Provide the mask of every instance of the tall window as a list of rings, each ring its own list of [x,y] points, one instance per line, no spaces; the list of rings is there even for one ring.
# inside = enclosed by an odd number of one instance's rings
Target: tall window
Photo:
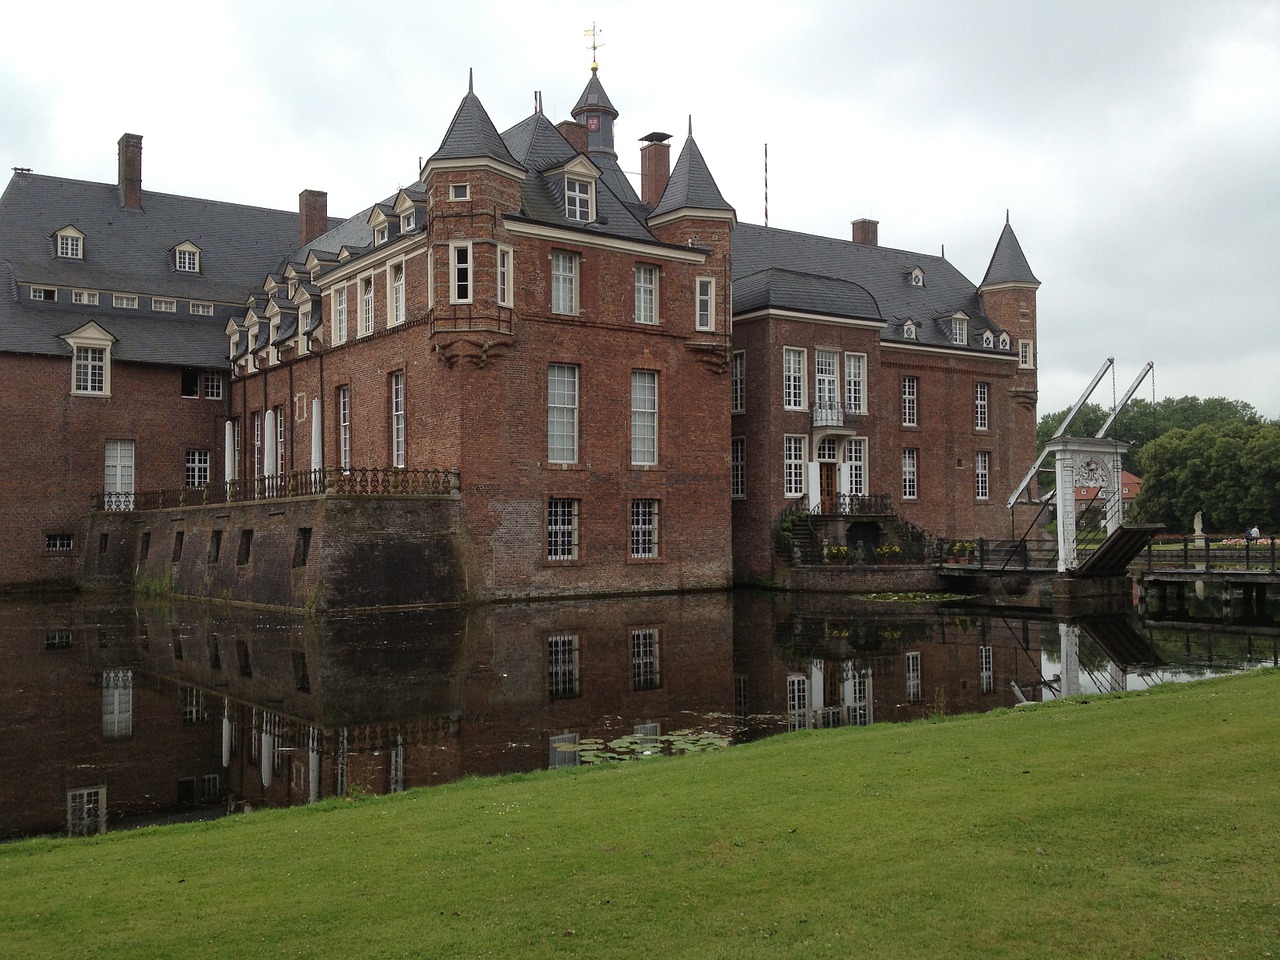
[[[658,461],[657,451],[658,375],[655,371],[632,371],[631,382],[631,463],[639,465],[655,465]]]
[[[845,353],[845,407],[851,414],[866,414],[866,356],[862,354]]]
[[[579,638],[577,634],[566,633],[554,635],[548,638],[547,648],[548,656],[548,690],[550,698],[554,700],[575,697],[580,694]]]
[[[548,461],[554,463],[576,463],[578,458],[578,367],[567,364],[551,364],[548,369]]]
[[[210,479],[210,452],[206,450],[187,450],[186,454],[185,485],[189,488],[198,488],[206,486]]]
[[[511,248],[500,245],[497,249],[497,302],[499,306],[513,307],[513,278],[512,274],[513,252]]]
[[[631,505],[630,542],[630,556],[634,559],[650,559],[658,557],[658,501],[654,499],[633,499]]]
[[[788,726],[789,730],[804,729],[809,728],[808,707],[808,678],[802,675],[790,675],[787,679],[787,698]]]
[[[339,465],[344,471],[351,469],[351,419],[350,386],[344,385],[337,388]]]
[[[391,374],[390,380],[392,467],[403,468],[406,463],[406,417],[404,372],[398,371]]]
[[[548,502],[547,523],[547,560],[552,561],[576,560],[578,556],[579,536],[579,501],[575,499],[561,498],[550,498]]]
[[[734,351],[731,358],[731,413],[741,413],[745,411],[745,351]]]
[[[639,264],[634,267],[634,294],[635,322],[655,325],[658,321],[657,307],[658,268],[651,265]]]
[[[710,331],[714,329],[714,296],[715,286],[713,278],[701,277],[696,279],[695,328],[700,331]]]
[[[958,345],[966,345],[968,341],[968,335],[967,320],[959,317],[952,317],[951,342]]]
[[[903,376],[902,381],[901,421],[903,426],[918,426],[918,378],[914,376]]]
[[[660,643],[659,632],[657,628],[632,629],[632,654],[633,690],[640,691],[658,689],[660,685],[659,647]]]
[[[904,499],[912,500],[917,498],[918,492],[917,474],[918,464],[918,450],[914,448],[903,448],[902,453],[902,495]]]
[[[405,316],[405,303],[404,299],[405,289],[403,265],[397,265],[392,268],[392,308],[389,322],[393,325],[403,323]]]
[[[784,495],[790,497],[802,496],[805,491],[805,472],[807,436],[784,436]]]
[[[985,382],[976,382],[974,397],[974,415],[975,429],[983,431],[988,430],[988,408],[989,384]]]
[[[554,314],[577,315],[578,293],[578,255],[562,251],[553,251],[551,255],[551,309]]]
[[[1019,362],[1019,366],[1023,368],[1030,368],[1034,366],[1032,347],[1032,341],[1024,339],[1018,341]]]
[[[471,280],[471,242],[456,242],[450,244],[450,255],[451,273],[450,302],[455,303],[472,303]]]
[[[77,346],[75,350],[74,373],[74,388],[76,392],[102,394],[106,392],[106,348]]]
[[[364,336],[372,333],[374,324],[373,317],[373,311],[374,299],[372,278],[365,278],[361,283],[360,331],[360,335]]]
[[[262,417],[261,412],[253,412],[252,417],[253,449],[253,478],[263,477],[263,451],[262,446],[263,442]]]
[[[232,476],[227,478],[228,480],[240,478],[241,464],[241,420],[237,417],[232,420],[233,427],[232,432],[233,456],[231,467],[232,467]]]
[[[866,465],[867,451],[867,438],[852,438],[846,443],[845,454],[846,460],[850,466],[850,494],[856,496],[865,496],[867,492]]]
[[[921,701],[921,665],[919,652],[909,652],[905,654],[906,678],[906,692],[908,701],[913,703]]]
[[[731,442],[731,496],[738,498],[745,497],[745,437],[732,437]]]
[[[135,453],[134,440],[109,440],[105,442],[104,499],[109,509],[132,509],[133,504]]]
[[[980,693],[991,693],[994,687],[993,678],[993,646],[985,645],[979,647],[980,687]]]
[[[798,348],[783,347],[784,409],[806,409],[805,375],[805,351]]]
[[[275,453],[276,457],[275,472],[277,476],[283,476],[285,472],[286,458],[286,446],[285,409],[284,405],[278,405],[274,409],[275,430],[276,434],[275,441]]]
[[[989,481],[990,453],[985,451],[977,451],[975,455],[975,498],[979,500],[987,500],[989,496]]]
[[[334,326],[333,335],[335,344],[340,344],[345,342],[347,338],[347,293],[346,288],[340,288],[335,290],[333,294],[334,314]]]
[[[815,425],[829,425],[842,423],[838,387],[838,361],[836,352],[828,350],[815,350]]]
[[[591,222],[591,181],[566,178],[565,185],[566,215],[568,219],[581,222]]]

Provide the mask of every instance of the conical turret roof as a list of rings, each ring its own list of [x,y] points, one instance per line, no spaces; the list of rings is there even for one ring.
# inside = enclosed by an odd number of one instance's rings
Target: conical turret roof
[[[469,83],[468,92],[463,98],[439,147],[427,162],[461,159],[488,158],[517,167],[521,166],[507,148],[495,126]]]
[[[690,208],[725,211],[734,214],[734,209],[723,197],[691,133],[687,138],[674,167],[662,197],[651,216],[659,216],[679,209]]]
[[[1010,283],[1040,284],[1031,269],[1009,222],[1006,221],[981,286]]]

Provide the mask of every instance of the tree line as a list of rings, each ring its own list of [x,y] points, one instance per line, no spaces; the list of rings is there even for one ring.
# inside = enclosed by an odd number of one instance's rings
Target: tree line
[[[1256,525],[1267,533],[1280,533],[1280,422],[1264,420],[1252,405],[1238,400],[1187,396],[1156,401],[1133,400],[1117,416],[1106,436],[1133,444],[1122,460],[1124,468],[1144,481],[1130,519],[1135,522],[1163,523],[1170,533],[1191,532],[1196,511],[1202,512],[1206,532],[1233,533]],[[1082,408],[1066,433],[1074,436],[1093,436],[1109,414],[1101,406],[1091,403]],[[1036,438],[1041,449],[1069,412],[1068,408],[1041,416]]]

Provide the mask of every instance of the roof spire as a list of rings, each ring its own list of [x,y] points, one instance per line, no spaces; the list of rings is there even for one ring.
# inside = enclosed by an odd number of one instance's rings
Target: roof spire
[[[688,131],[687,136],[692,138],[692,119],[691,114],[688,117]]]
[[[1006,225],[1010,225],[1010,213],[1009,208],[1006,208]]]
[[[473,86],[473,68],[469,68],[468,79],[468,93],[474,93]]]
[[[593,74],[598,71],[597,52],[598,47],[604,45],[598,42],[599,34],[602,32],[602,28],[598,28],[594,20],[590,29],[584,31],[584,36],[590,37],[592,41],[591,44],[592,57],[591,68]]]

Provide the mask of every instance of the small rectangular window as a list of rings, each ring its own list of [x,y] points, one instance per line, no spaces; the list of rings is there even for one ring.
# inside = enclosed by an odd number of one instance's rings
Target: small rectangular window
[[[592,185],[590,181],[580,180],[566,177],[565,184],[566,216],[569,220],[581,222],[589,222],[593,219],[591,213]]]
[[[57,288],[39,287],[32,286],[30,289],[31,299],[38,301],[56,301],[57,297]]]
[[[221,374],[213,373],[206,373],[203,375],[204,381],[204,388],[205,398],[211,400],[221,400],[223,397],[223,378]]]
[[[455,201],[464,201],[470,199],[469,188],[469,183],[454,183],[450,185],[450,200]]]
[[[697,279],[696,286],[695,328],[700,331],[710,331],[714,329],[715,307],[715,286],[713,278],[702,277]]]
[[[74,548],[74,536],[68,533],[45,534],[45,547],[46,553],[54,554],[65,553],[71,553]]]
[[[454,303],[472,303],[471,288],[471,244],[467,242],[450,244],[451,281],[450,294],[450,300]]]
[[[1034,360],[1032,348],[1032,341],[1024,339],[1018,341],[1019,361],[1019,367],[1024,368],[1032,368],[1034,365]]]
[[[152,309],[157,312],[173,313],[176,312],[176,300],[169,298],[152,298]]]
[[[91,305],[95,306],[99,304],[99,295],[97,291],[77,290],[73,290],[72,295],[72,304]]]
[[[210,450],[187,450],[186,455],[186,468],[185,475],[187,488],[201,488],[209,484],[210,478]]]
[[[114,308],[131,309],[137,309],[138,305],[138,298],[136,295],[122,294],[113,294],[112,300]]]
[[[212,316],[214,312],[213,304],[208,302],[203,302],[191,301],[189,304],[189,311],[191,315],[206,316]]]

